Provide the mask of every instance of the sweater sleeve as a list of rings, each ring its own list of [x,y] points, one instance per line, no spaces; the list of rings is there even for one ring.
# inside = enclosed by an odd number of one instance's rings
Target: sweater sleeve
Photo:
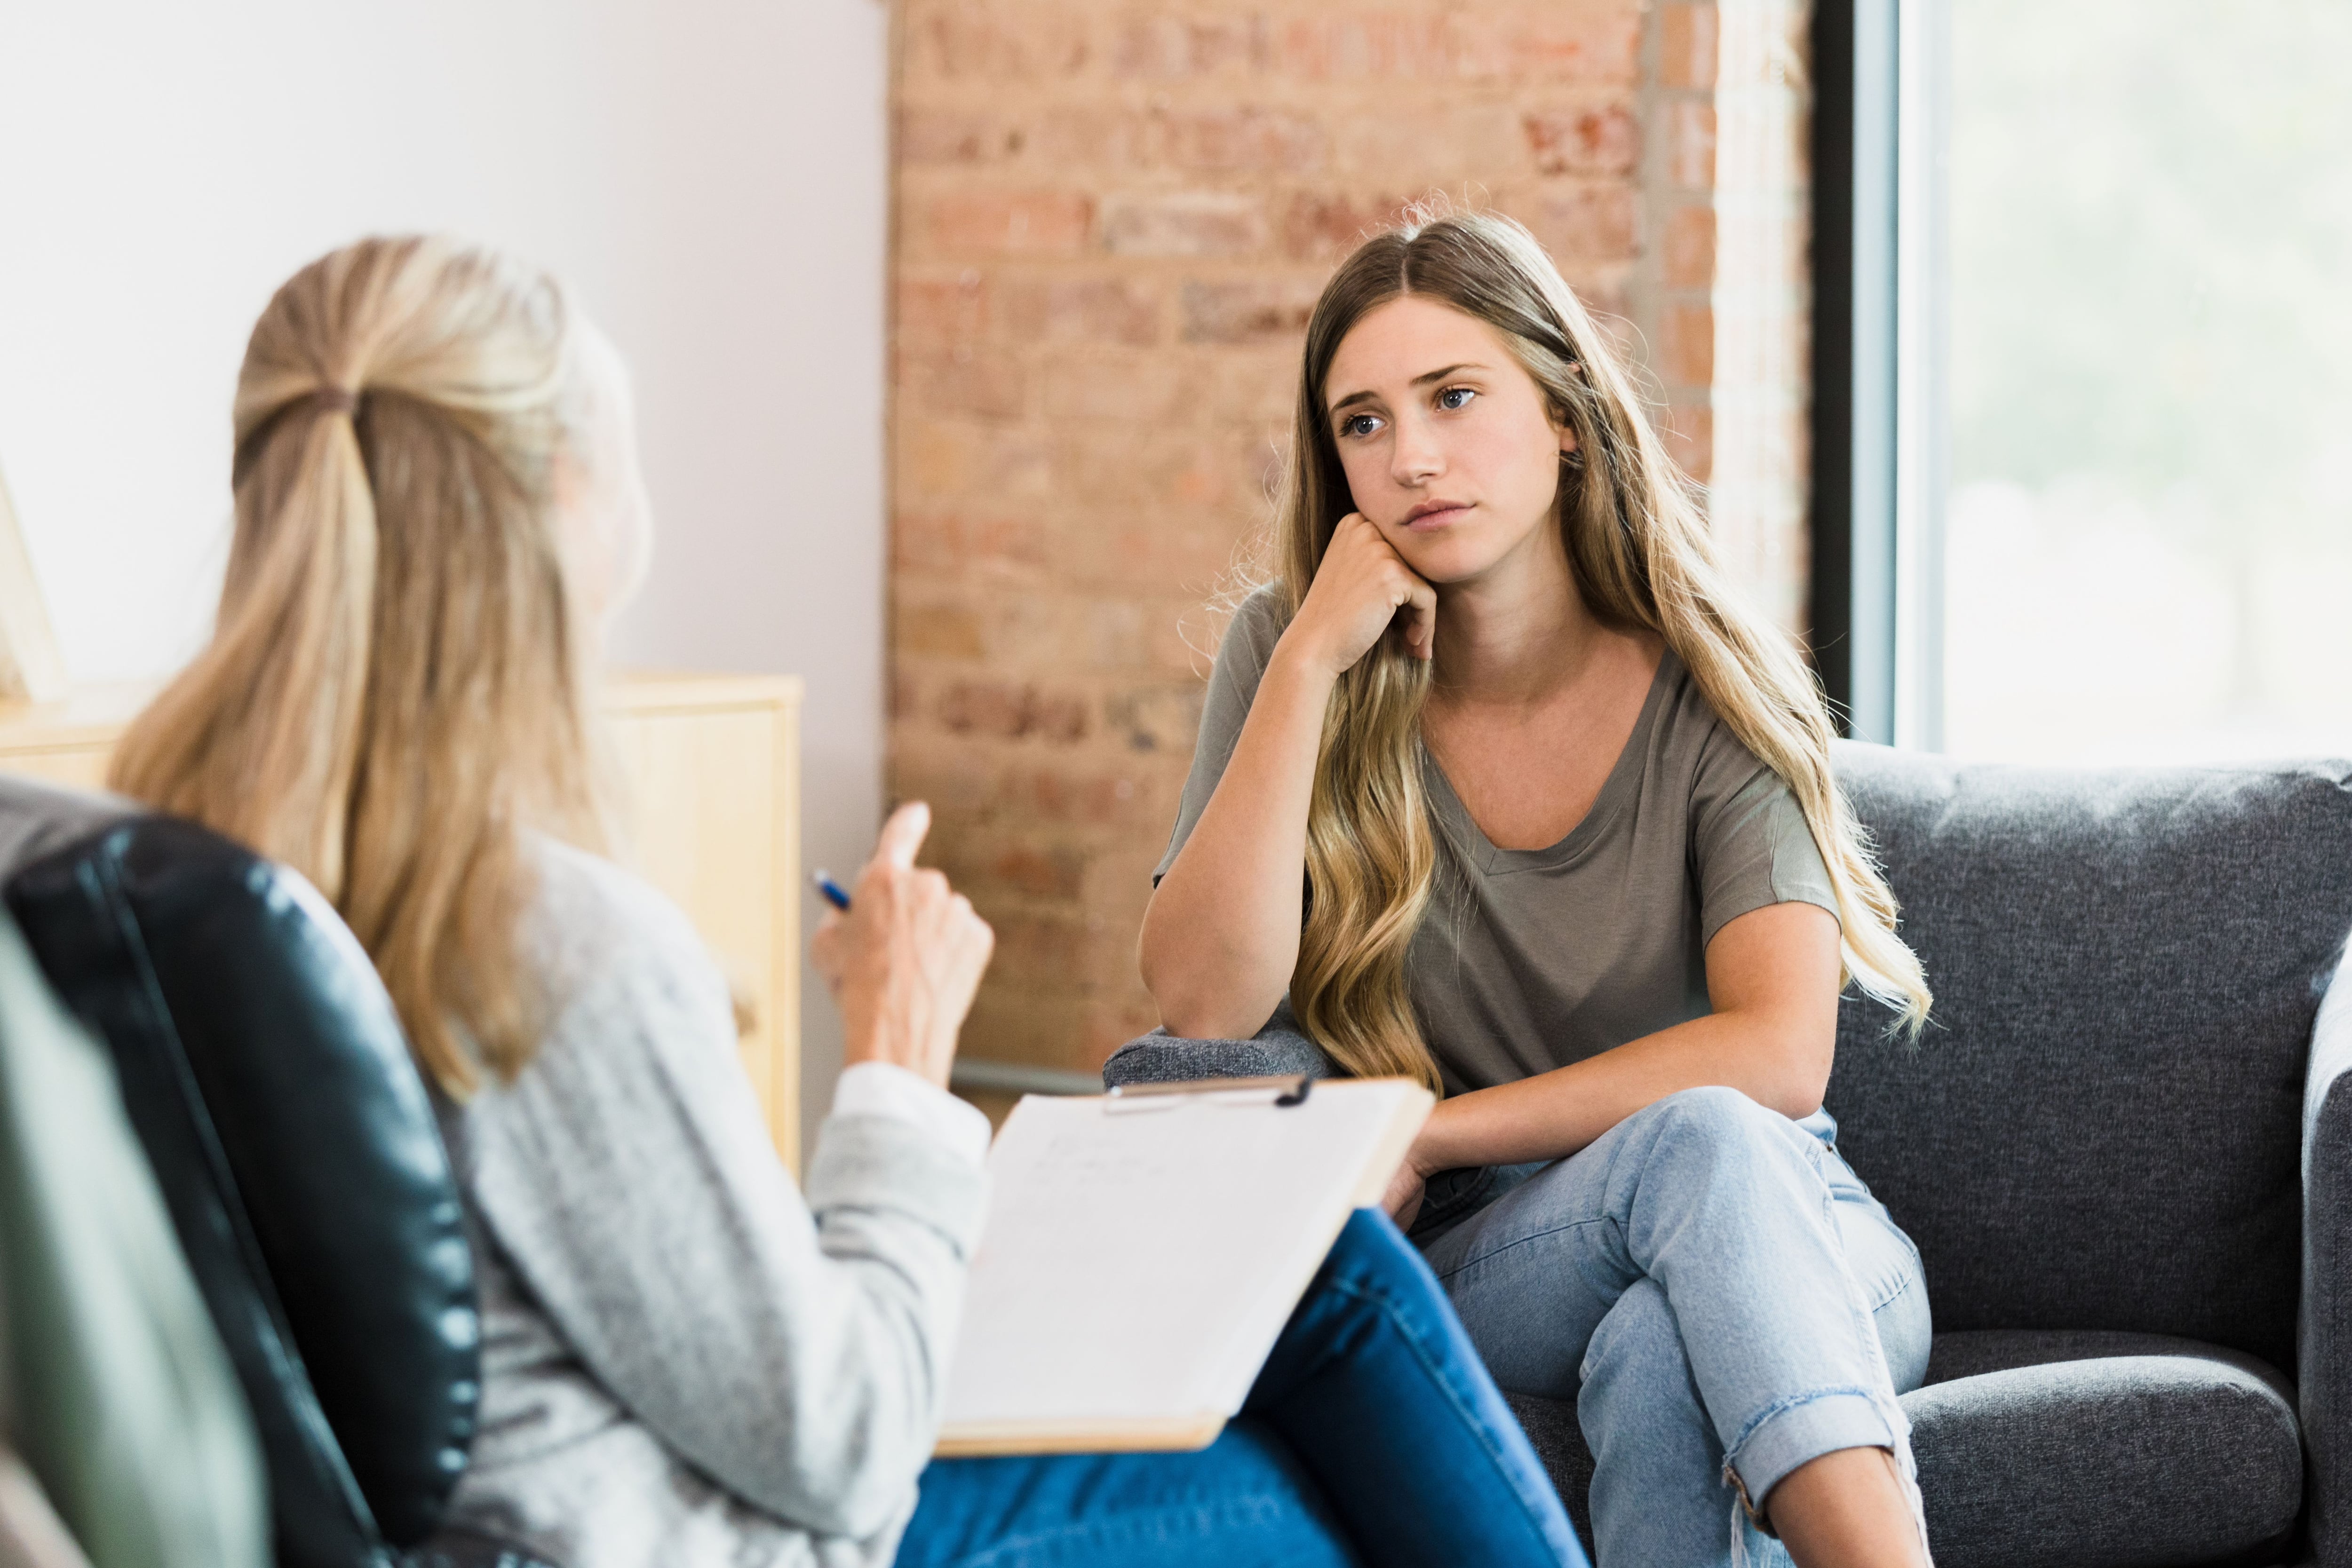
[[[866,1538],[902,1520],[935,1438],[967,1263],[981,1221],[984,1177],[970,1159],[909,1120],[876,1113],[831,1116],[817,1137],[804,1200],[778,1160],[738,1060],[726,985],[681,914],[614,869],[573,866],[541,902],[577,928],[583,903],[597,905],[605,935],[556,965],[552,1021],[538,1056],[511,1085],[482,1094],[467,1113],[474,1193],[495,1240],[586,1369],[671,1450],[747,1501],[816,1532]]]

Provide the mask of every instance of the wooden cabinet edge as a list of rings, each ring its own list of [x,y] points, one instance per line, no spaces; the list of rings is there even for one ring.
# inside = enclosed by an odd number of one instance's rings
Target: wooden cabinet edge
[[[761,1111],[785,1166],[798,1175],[800,1156],[801,1043],[800,1040],[801,921],[799,717],[804,686],[799,676],[624,670],[606,674],[604,709],[614,718],[770,714],[776,782],[773,805],[776,850],[771,919],[774,943],[767,999],[775,1016],[759,1020],[770,1041],[768,1082],[761,1086]],[[87,757],[100,764],[124,727],[156,690],[154,682],[82,686],[60,700],[47,702],[0,701],[0,771],[13,762]]]

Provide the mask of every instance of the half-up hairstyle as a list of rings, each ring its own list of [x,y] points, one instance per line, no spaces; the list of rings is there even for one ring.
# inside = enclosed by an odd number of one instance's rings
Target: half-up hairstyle
[[[1896,904],[1830,770],[1831,723],[1819,685],[1787,635],[1747,608],[1724,580],[1697,496],[1666,454],[1626,368],[1535,238],[1507,216],[1469,212],[1409,223],[1365,242],[1328,283],[1307,326],[1290,458],[1278,504],[1275,547],[1287,613],[1299,610],[1338,523],[1355,507],[1323,402],[1328,370],[1344,337],[1371,309],[1408,294],[1444,302],[1493,328],[1545,394],[1553,418],[1574,434],[1578,450],[1563,466],[1558,520],[1577,588],[1595,615],[1657,633],[1678,656],[1728,730],[1791,788],[1829,870],[1842,920],[1845,976],[1917,1031],[1932,1001],[1917,958],[1895,934]],[[1437,860],[1423,782],[1421,714],[1433,676],[1395,627],[1339,680],[1327,709],[1307,836],[1307,907],[1290,998],[1306,1031],[1352,1073],[1413,1076],[1442,1093],[1441,1079],[1409,1002],[1405,956],[1432,894]]]
[[[109,782],[122,792],[209,826],[305,874],[333,903],[377,964],[422,1068],[453,1096],[471,1092],[482,1066],[509,1080],[530,1060],[541,1019],[517,943],[531,887],[520,831],[532,828],[596,851],[607,842],[581,613],[559,548],[551,491],[558,454],[576,449],[584,417],[577,324],[552,280],[488,252],[436,237],[365,240],[307,266],[278,290],[253,329],[234,405],[234,538],[212,641],[130,727],[115,753]]]

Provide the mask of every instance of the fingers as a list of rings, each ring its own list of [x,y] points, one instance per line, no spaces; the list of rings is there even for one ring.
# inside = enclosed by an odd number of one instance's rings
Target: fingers
[[[927,802],[912,801],[900,806],[884,824],[877,841],[873,862],[902,870],[912,868],[932,820]]]
[[[1437,601],[1433,587],[1414,575],[1409,597],[1412,622],[1407,631],[1407,641],[1415,654],[1422,659],[1433,659],[1437,606]]]

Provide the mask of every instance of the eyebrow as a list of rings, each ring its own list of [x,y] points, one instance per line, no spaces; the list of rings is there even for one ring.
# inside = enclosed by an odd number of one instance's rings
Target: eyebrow
[[[1413,379],[1410,384],[1418,387],[1438,382],[1463,371],[1485,370],[1489,367],[1475,362],[1462,362],[1433,370]],[[1376,394],[1368,389],[1349,393],[1327,408],[1327,415],[1334,415],[1360,402],[1375,400]]]

